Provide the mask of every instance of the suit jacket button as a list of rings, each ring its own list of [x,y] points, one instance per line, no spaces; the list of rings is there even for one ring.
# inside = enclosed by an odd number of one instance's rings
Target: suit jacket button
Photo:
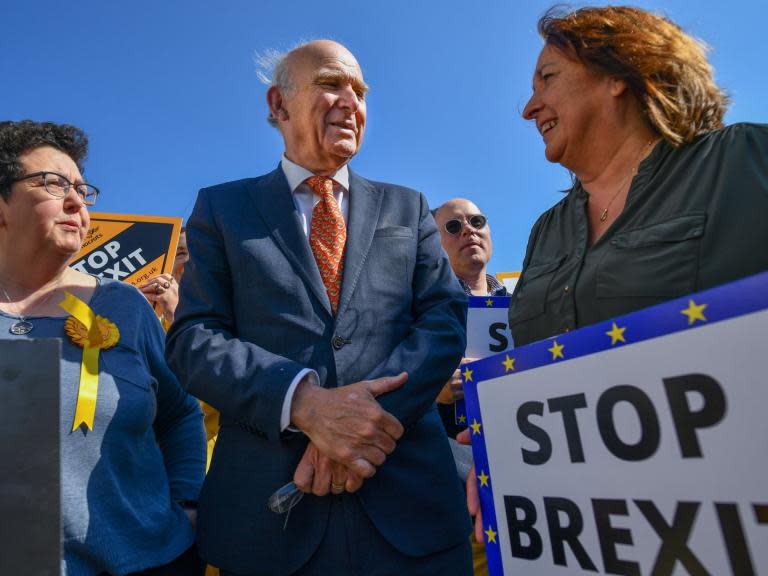
[[[332,346],[336,351],[341,350],[345,344],[345,339],[339,336],[335,336],[332,340]]]

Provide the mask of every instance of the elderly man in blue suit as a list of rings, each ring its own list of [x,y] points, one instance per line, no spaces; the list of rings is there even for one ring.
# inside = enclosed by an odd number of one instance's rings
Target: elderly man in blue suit
[[[281,131],[286,149],[277,169],[266,175],[206,188],[200,192],[186,231],[191,258],[186,268],[176,320],[167,337],[168,362],[191,393],[221,411],[221,429],[199,504],[198,543],[202,556],[226,575],[322,575],[470,575],[469,526],[461,488],[433,400],[460,360],[465,346],[465,298],[441,249],[439,236],[424,197],[409,188],[365,180],[346,166],[360,148],[365,128],[367,86],[355,57],[341,44],[321,39],[295,48],[277,63],[267,95],[271,123]],[[269,495],[292,479],[307,495],[284,516],[267,509]]]

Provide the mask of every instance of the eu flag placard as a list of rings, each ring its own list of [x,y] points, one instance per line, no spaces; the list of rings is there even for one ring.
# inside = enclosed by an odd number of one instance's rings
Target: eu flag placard
[[[470,296],[468,299],[467,326],[466,330],[467,342],[465,353],[465,359],[480,359],[499,352],[511,349],[514,345],[508,326],[508,312],[510,296]],[[466,406],[465,400],[461,399],[454,402],[455,424],[462,426],[467,425]]]
[[[490,574],[558,575],[590,572],[614,574],[768,574],[768,428],[768,272],[485,358],[462,367],[467,408]]]

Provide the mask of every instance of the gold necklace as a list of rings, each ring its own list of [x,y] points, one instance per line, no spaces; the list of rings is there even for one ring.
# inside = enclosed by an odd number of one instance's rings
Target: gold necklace
[[[637,170],[633,170],[632,172],[628,174],[622,182],[616,193],[612,197],[608,203],[604,208],[599,218],[601,222],[605,222],[607,218],[609,208],[613,202],[618,196],[622,191],[629,180],[633,177]]]
[[[9,332],[14,335],[25,335],[32,331],[34,326],[27,318],[27,316],[21,314],[16,306],[12,304],[10,296],[4,286],[0,286],[9,306],[15,309],[14,315],[17,317],[17,321],[10,326]],[[55,293],[62,281],[62,278],[59,278],[55,285],[47,295],[39,302],[34,305],[40,307],[47,303],[54,293]]]
[[[611,205],[624,189],[625,185],[635,176],[639,167],[640,161],[637,164],[633,169],[622,181],[618,189],[611,198],[608,203],[604,208],[599,218],[601,222],[605,222],[607,218],[608,212]],[[638,158],[642,157],[644,153],[651,145],[655,141],[649,140],[643,148],[642,148]]]

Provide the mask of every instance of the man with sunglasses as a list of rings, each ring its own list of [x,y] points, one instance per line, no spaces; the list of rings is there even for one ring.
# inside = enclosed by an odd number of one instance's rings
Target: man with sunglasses
[[[487,273],[487,266],[492,254],[492,243],[490,229],[486,217],[472,201],[462,198],[453,198],[432,211],[440,233],[442,247],[448,255],[453,270],[466,295],[485,296],[507,296],[507,290],[495,277]],[[456,425],[454,403],[464,397],[462,380],[460,369],[456,369],[437,397],[438,410],[449,437],[454,438],[465,426]],[[472,539],[473,571],[475,576],[488,574],[488,570],[483,543]],[[468,446],[453,445],[458,454],[466,450],[465,458],[471,461],[471,451]],[[465,358],[462,363],[472,361],[472,358]]]
[[[440,233],[442,247],[448,256],[453,271],[467,296],[507,296],[507,290],[495,277],[487,273],[487,266],[492,254],[492,242],[487,218],[474,203],[467,199],[453,198],[432,211]],[[463,387],[460,370],[456,369],[437,397],[438,408],[444,425],[449,436],[453,438],[464,428],[455,424],[453,404],[463,398]],[[464,358],[464,362],[473,360]]]
[[[466,294],[484,296],[502,296],[507,294],[506,288],[493,276],[486,272],[488,263],[492,254],[492,244],[490,230],[486,217],[472,201],[461,198],[455,198],[446,202],[435,210],[435,217],[440,233],[442,246],[448,256],[453,270]]]

